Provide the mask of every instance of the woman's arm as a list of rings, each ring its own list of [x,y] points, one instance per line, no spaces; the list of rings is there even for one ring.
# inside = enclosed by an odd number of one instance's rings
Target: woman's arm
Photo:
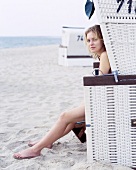
[[[110,65],[108,57],[107,52],[103,52],[100,57],[100,64],[99,68],[100,72],[99,70],[99,75],[108,74],[110,69]]]

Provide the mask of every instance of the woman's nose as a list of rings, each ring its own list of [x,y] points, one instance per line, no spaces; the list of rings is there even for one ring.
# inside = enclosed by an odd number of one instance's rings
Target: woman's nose
[[[93,44],[93,40],[90,40],[89,44],[92,45]]]

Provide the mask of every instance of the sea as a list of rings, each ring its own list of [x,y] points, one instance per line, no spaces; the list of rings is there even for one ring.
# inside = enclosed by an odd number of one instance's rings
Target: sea
[[[42,46],[54,44],[60,44],[61,42],[61,37],[57,37],[45,36],[22,36],[14,37],[10,37],[6,36],[8,37],[0,37],[0,49],[13,48],[27,47],[38,46]]]

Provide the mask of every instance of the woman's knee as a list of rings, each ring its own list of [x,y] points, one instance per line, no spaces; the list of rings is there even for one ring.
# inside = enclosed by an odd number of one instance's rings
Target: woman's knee
[[[59,119],[62,121],[66,121],[64,122],[69,123],[68,119],[69,115],[68,117],[69,113],[66,111],[61,113]]]

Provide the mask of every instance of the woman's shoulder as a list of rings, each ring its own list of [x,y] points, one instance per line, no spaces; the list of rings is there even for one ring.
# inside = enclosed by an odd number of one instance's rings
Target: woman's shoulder
[[[108,56],[106,51],[105,51],[101,53],[100,57],[100,61],[103,60],[108,60]]]
[[[108,57],[108,56],[106,51],[102,52],[100,57],[104,57],[104,56]]]
[[[107,53],[106,51],[105,51],[101,53],[100,60],[100,69],[103,73],[104,74],[108,74],[110,71],[110,65]]]

